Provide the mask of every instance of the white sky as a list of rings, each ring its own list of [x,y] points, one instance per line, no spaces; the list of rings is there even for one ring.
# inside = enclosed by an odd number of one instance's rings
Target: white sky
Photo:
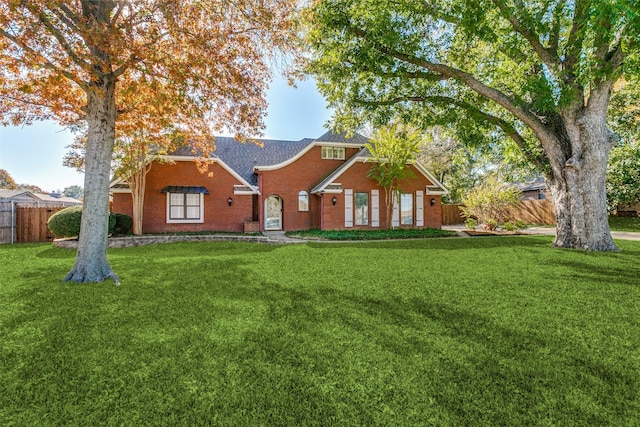
[[[72,185],[84,186],[84,175],[62,165],[63,158],[67,151],[67,147],[73,140],[73,135],[53,122],[38,122],[31,126],[21,127],[0,127],[0,169],[6,169],[17,183],[37,185],[45,191],[61,190]],[[278,78],[271,85],[267,97],[269,103],[268,114],[265,120],[266,127],[265,138],[288,140],[299,140],[303,138],[317,138],[327,131],[324,127],[332,113],[326,108],[326,102],[317,91],[313,81],[298,82],[297,88],[290,88],[284,79]]]

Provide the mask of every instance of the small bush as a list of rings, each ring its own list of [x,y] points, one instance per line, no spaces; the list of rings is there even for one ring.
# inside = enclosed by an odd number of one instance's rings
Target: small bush
[[[484,221],[483,227],[485,230],[494,231],[499,227],[499,223],[495,220],[491,218],[489,218]]]
[[[115,225],[113,231],[113,235],[126,235],[130,233],[132,225],[132,218],[128,215],[120,213],[113,213],[111,214],[115,219]]]
[[[57,212],[50,217],[47,223],[49,230],[57,237],[78,237],[80,233],[81,220],[82,216],[82,206],[73,206]],[[108,233],[112,235],[116,222],[116,217],[110,212],[108,226]]]
[[[516,224],[517,230],[523,230],[527,228],[528,228],[528,224],[525,221],[521,220],[517,220],[515,224]]]
[[[61,210],[53,214],[48,220],[47,225],[50,231],[57,237],[77,237],[79,234],[82,212],[82,206],[73,206]]]
[[[515,222],[508,221],[510,222],[506,222],[502,225],[502,229],[505,231],[511,232],[519,230]]]
[[[475,230],[477,226],[477,221],[473,218],[467,218],[464,223],[466,228],[471,230]]]
[[[512,186],[501,182],[494,176],[489,176],[482,183],[471,190],[463,197],[461,210],[464,216],[476,218],[478,223],[482,225],[484,229],[495,230],[500,225],[510,220],[510,211],[519,205],[522,197],[522,193]]]

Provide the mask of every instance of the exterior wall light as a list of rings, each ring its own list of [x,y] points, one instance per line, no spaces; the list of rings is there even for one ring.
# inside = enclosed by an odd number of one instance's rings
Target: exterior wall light
[[[332,200],[332,204],[335,206],[337,202],[337,200],[336,196],[333,196]]]
[[[227,200],[227,201],[229,208],[232,204],[233,200],[230,196]]]
[[[437,203],[436,202],[435,198],[432,198],[430,202],[430,205],[433,206]]]

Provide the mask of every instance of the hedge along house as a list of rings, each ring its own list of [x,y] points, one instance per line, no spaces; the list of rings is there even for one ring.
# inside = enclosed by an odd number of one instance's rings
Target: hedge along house
[[[182,148],[166,158],[171,162],[161,163],[155,162],[147,175],[143,216],[143,229],[145,233],[200,231],[256,232],[282,230],[290,231],[310,229],[382,229],[386,223],[386,209],[384,203],[384,189],[366,175],[371,167],[371,157],[366,149],[367,138],[357,134],[348,138],[343,134],[328,132],[319,138],[296,141],[261,140],[262,146],[249,143],[241,143],[230,137],[216,137],[216,151],[210,157],[209,173],[200,173],[195,162],[196,158],[189,147]],[[447,190],[419,163],[408,164],[416,178],[407,179],[401,186],[402,192],[394,206],[392,222],[393,227],[420,228],[441,226],[441,196]],[[117,179],[112,182],[113,211],[132,215],[132,199],[125,181]]]

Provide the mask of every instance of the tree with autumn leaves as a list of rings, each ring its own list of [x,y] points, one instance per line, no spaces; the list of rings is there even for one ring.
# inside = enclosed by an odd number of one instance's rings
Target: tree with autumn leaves
[[[152,134],[155,141],[166,141],[166,123],[185,132],[194,143],[211,141],[213,133],[226,129],[241,138],[261,131],[266,108],[265,89],[271,74],[270,59],[278,52],[290,52],[294,43],[294,14],[297,2],[293,0],[190,1],[186,0],[126,0],[22,1],[10,0],[0,5],[0,119],[3,124],[28,124],[37,119],[54,119],[64,126],[86,126],[85,172],[83,214],[76,262],[64,280],[79,282],[97,282],[109,278],[119,282],[106,258],[110,170],[116,137],[134,137],[135,129],[145,129],[145,138]]]

